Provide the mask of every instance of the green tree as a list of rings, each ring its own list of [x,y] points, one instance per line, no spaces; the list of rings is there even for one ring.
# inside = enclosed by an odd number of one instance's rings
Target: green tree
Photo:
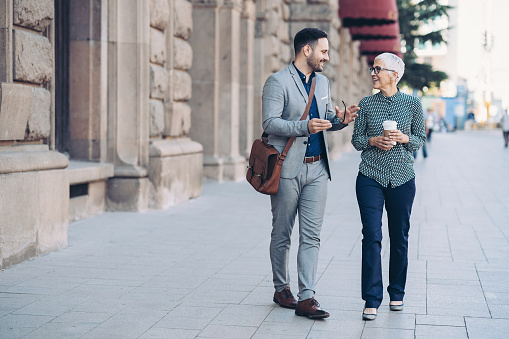
[[[448,11],[453,7],[441,4],[439,0],[397,0],[401,38],[405,47],[404,58],[406,69],[402,82],[415,90],[421,90],[425,87],[439,86],[440,82],[448,78],[446,72],[434,71],[431,65],[427,64],[416,63],[416,58],[415,49],[419,43],[425,43],[429,41],[433,44],[445,42],[443,34],[443,30],[437,30],[424,34],[420,34],[420,29],[422,25],[431,23],[434,20],[443,16],[448,16]]]

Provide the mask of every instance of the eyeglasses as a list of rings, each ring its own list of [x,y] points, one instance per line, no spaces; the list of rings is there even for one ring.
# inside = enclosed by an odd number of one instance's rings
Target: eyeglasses
[[[381,70],[385,70],[395,72],[397,71],[394,70],[383,68],[379,66],[374,66],[376,67],[370,67],[369,69],[370,75],[373,71],[375,75],[379,73]]]
[[[344,113],[343,118],[336,117],[335,119],[335,123],[344,123],[346,112],[346,105],[344,101],[342,101],[342,102],[344,106]]]

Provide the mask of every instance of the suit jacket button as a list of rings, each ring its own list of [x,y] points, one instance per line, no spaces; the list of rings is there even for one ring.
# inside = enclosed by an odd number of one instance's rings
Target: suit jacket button
[[[304,140],[303,144],[307,144],[309,142],[305,141]]]

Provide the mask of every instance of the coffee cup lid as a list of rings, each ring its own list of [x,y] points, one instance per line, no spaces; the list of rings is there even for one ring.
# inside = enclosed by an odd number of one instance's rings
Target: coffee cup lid
[[[396,121],[386,120],[385,122],[384,120],[382,126],[383,124],[384,129],[393,129],[397,128],[397,123]]]

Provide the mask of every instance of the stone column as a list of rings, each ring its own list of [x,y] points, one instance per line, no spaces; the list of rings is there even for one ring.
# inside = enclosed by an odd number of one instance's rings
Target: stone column
[[[334,54],[338,61],[334,63],[336,75],[335,77],[334,86],[331,83],[331,91],[334,104],[344,109],[342,102],[343,100],[348,105],[355,104],[355,102],[351,102],[348,93],[350,74],[349,66],[348,62],[349,58],[348,53],[349,53],[348,44],[344,42],[349,40],[344,35],[345,29],[339,23],[336,36],[337,38],[337,45],[335,43]],[[352,126],[339,132],[333,132],[328,135],[329,144],[330,148],[329,153],[331,159],[336,159],[343,153],[349,150],[351,147],[350,139],[351,139]]]
[[[27,1],[18,0],[3,0],[0,4],[0,257],[0,269],[12,265],[37,255],[67,246],[67,221],[69,185],[66,169],[68,163],[67,157],[53,151],[54,147],[54,5],[53,0]]]
[[[290,28],[290,35],[293,38],[297,32],[306,27],[317,27],[327,32],[329,44],[329,62],[325,65],[323,73],[330,80],[331,98],[333,106],[338,106],[343,110],[342,99],[349,105],[352,104],[345,96],[337,95],[341,93],[340,87],[344,86],[345,81],[348,82],[348,78],[339,72],[343,58],[341,54],[341,42],[340,33],[341,23],[338,16],[338,1],[334,0],[313,0],[301,1],[293,0],[290,5],[291,19]],[[349,127],[338,132],[332,132],[327,134],[327,138],[329,147],[329,155],[332,161],[341,155],[345,150],[349,148],[351,132]]]
[[[193,68],[189,71],[193,80],[193,96],[190,102],[192,110],[192,127],[190,135],[193,139],[201,143],[204,148],[204,175],[217,180],[240,180],[245,174],[245,158],[239,154],[239,69],[240,47],[240,22],[243,3],[239,0],[193,0],[193,22],[199,22],[200,30],[195,30],[189,41],[193,49]]]
[[[191,109],[187,102],[192,96],[192,82],[188,70],[192,67],[193,51],[188,41],[193,29],[192,10],[192,4],[186,0],[150,0],[151,47],[150,68],[150,139],[149,175],[151,192],[150,206],[154,208],[165,208],[198,196],[202,191],[203,151],[202,146],[189,138],[189,131],[191,127]]]
[[[351,36],[348,28],[341,27],[340,32],[340,46],[339,50],[340,56],[340,61],[339,68],[340,70],[338,75],[341,80],[339,83],[338,90],[339,94],[337,95],[343,100],[350,99],[349,87],[350,81],[350,72],[349,68],[350,62],[350,56]]]
[[[108,71],[107,67],[108,61],[108,6],[102,0],[73,0],[71,3],[69,20],[70,24],[69,89],[69,115],[70,143],[69,152],[72,159],[89,160],[103,162],[107,161],[107,119]]]
[[[149,182],[148,178],[149,150],[149,83],[150,21],[149,2],[144,0],[108,0],[108,32],[109,36],[108,63],[108,158],[115,164],[114,177],[108,181],[107,192],[107,200],[108,208],[115,210],[131,210],[138,211],[147,209],[149,204]]]
[[[360,54],[359,49],[360,45],[360,41],[351,41],[350,44],[349,71],[351,75],[349,85],[349,101],[358,103],[361,98],[361,91],[360,86],[361,82],[359,78],[361,66],[360,61]]]
[[[253,96],[254,101],[253,106],[253,137],[256,138],[260,137],[263,131],[262,128],[262,110],[261,106],[262,98],[262,90],[265,80],[271,73],[267,68],[270,63],[267,59],[271,57],[268,52],[269,50],[269,38],[266,32],[267,18],[268,16],[266,10],[266,0],[260,0],[255,2],[256,10],[256,16],[254,44],[254,56],[253,65],[254,69],[253,88]]]
[[[254,130],[253,122],[254,118],[253,86],[254,70],[254,35],[255,13],[255,7],[254,0],[244,0],[241,20],[240,59],[239,77],[240,85],[240,108],[239,112],[240,118],[240,130],[239,134],[240,138],[240,152],[244,157],[248,158],[253,140],[254,140],[253,134]]]
[[[289,6],[281,0],[256,0],[256,17],[254,47],[254,117],[253,122],[254,138],[259,138],[263,132],[262,127],[262,90],[265,82],[269,75],[280,70],[288,65],[292,60],[293,55],[292,51],[293,49],[290,45],[291,41],[289,29],[290,11]]]
[[[13,46],[12,41],[13,17],[12,15],[13,11],[13,7],[12,0],[0,2],[0,43],[1,41],[0,50],[0,82],[12,82],[13,78]]]
[[[369,68],[370,67],[368,64],[366,56],[362,56],[361,59],[361,66],[359,78],[360,79],[361,97],[364,97],[372,94],[372,79],[370,75]]]
[[[293,38],[297,32],[306,27],[315,27],[327,32],[329,44],[329,60],[324,69],[323,74],[328,77],[331,87],[332,99],[336,99],[335,91],[337,74],[336,69],[339,62],[339,33],[340,22],[338,16],[338,1],[334,0],[308,0],[304,1],[296,0],[292,0],[290,6],[291,19],[290,26],[290,36],[293,43]]]

